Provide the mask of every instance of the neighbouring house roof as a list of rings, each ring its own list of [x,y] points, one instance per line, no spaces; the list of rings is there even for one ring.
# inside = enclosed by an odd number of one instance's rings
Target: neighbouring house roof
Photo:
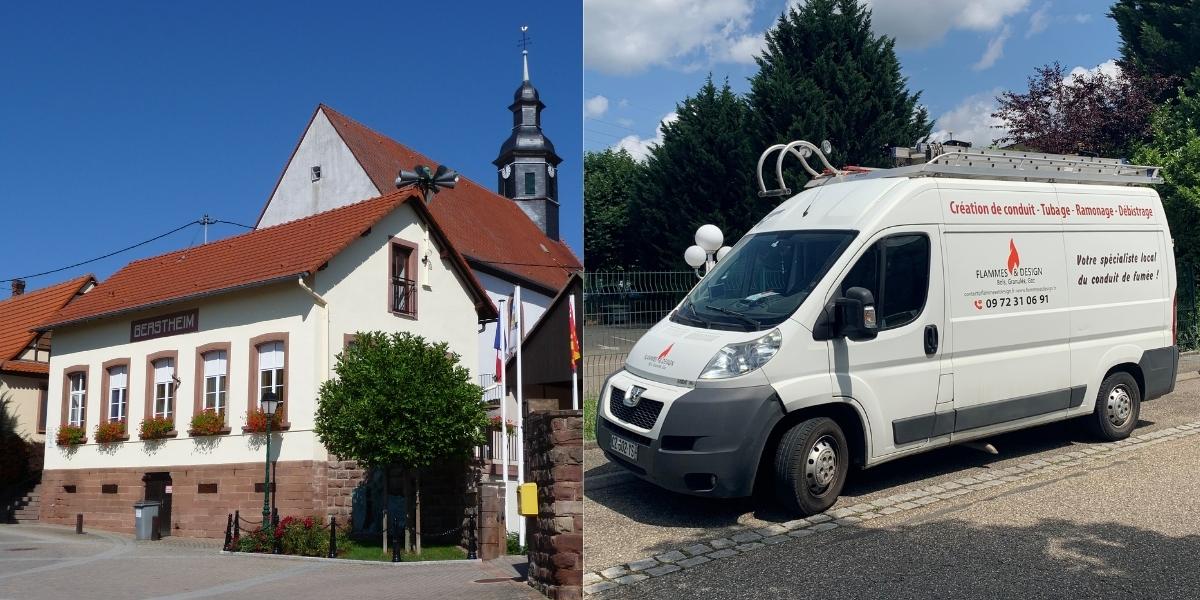
[[[580,262],[565,243],[550,238],[511,200],[492,192],[463,176],[455,188],[442,190],[429,205],[453,245],[476,269],[539,288],[540,292],[553,296],[565,285],[570,275],[582,269]],[[434,167],[439,163],[379,133],[321,103],[314,114],[322,110],[381,194],[394,190],[396,177],[401,169],[411,169],[419,163]]]
[[[447,242],[446,235],[419,195],[411,191],[399,191],[348,205],[289,222],[256,230],[203,245],[131,262],[100,284],[92,291],[46,320],[39,329],[48,329],[148,308],[287,280],[314,273],[371,227],[402,204],[408,204],[429,223],[431,232],[459,272],[474,299],[478,318],[484,321],[497,319],[496,309],[461,255]]]
[[[0,370],[34,374],[48,374],[46,364],[33,361],[18,360],[18,358],[34,339],[37,334],[34,329],[65,306],[89,284],[95,283],[94,277],[88,274],[50,286],[0,301]]]

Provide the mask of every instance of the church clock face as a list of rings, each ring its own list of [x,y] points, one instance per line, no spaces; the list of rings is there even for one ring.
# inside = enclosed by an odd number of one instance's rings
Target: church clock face
[[[503,179],[508,179],[511,174],[511,165],[505,165],[501,170],[501,175]]]
[[[556,168],[552,165],[547,165],[547,172],[548,176],[552,178],[555,177],[556,173]]]

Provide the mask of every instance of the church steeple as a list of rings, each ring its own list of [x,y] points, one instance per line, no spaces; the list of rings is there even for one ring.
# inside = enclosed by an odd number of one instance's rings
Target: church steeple
[[[502,145],[498,157],[492,162],[498,169],[498,193],[515,201],[530,218],[552,239],[559,239],[558,213],[559,209],[556,170],[561,161],[552,144],[541,130],[540,115],[545,106],[540,100],[538,92],[531,82],[529,77],[527,27],[522,27],[522,43],[523,81],[514,94],[514,101],[508,108],[513,114],[513,132]]]

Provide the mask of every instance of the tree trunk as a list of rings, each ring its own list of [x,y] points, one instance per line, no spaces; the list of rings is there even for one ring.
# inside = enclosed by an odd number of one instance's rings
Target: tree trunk
[[[389,507],[390,489],[389,491],[390,479],[390,467],[383,467],[384,478],[384,498],[382,510],[382,548],[385,555],[388,550],[389,520],[390,514]]]
[[[413,484],[412,486],[411,474],[406,467],[403,479],[404,483],[405,513],[406,517],[404,531],[404,550],[410,553],[413,549],[413,520],[412,516],[414,508],[413,502],[411,501],[413,496],[412,492]]]
[[[421,523],[421,499],[420,501],[421,487],[420,483],[421,473],[419,468],[416,473],[415,508],[416,515],[415,519],[416,539],[416,553],[418,556],[421,552],[421,534],[422,530]]]

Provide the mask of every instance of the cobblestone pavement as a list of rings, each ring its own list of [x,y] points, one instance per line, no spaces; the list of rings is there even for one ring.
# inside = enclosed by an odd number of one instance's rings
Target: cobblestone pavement
[[[940,450],[860,473],[850,482],[843,498],[826,514],[795,522],[752,499],[733,501],[711,501],[672,494],[638,481],[588,488],[585,591],[592,593],[632,583],[628,591],[607,593],[638,598],[642,588],[666,593],[658,584],[638,583],[664,575],[673,580],[688,581],[700,573],[719,573],[733,590],[747,590],[745,582],[727,574],[728,567],[712,562],[745,560],[757,565],[761,574],[780,567],[757,551],[775,546],[805,555],[810,551],[794,538],[819,537],[834,529],[884,525],[924,512],[924,506],[941,502],[971,505],[980,495],[1027,485],[1022,480],[1096,468],[1134,449],[1155,454],[1148,446],[1186,439],[1194,446],[1200,426],[1200,379],[1181,380],[1175,394],[1143,405],[1142,421],[1132,441],[1115,444],[1093,443],[1068,423],[1048,426],[993,439],[1001,455],[993,456],[962,447]],[[588,475],[609,472],[607,467],[589,462]],[[888,551],[892,559],[913,554],[901,548]],[[798,563],[782,571],[791,573],[808,568]],[[1179,465],[1190,473],[1200,461]],[[856,571],[862,566],[846,563],[839,566]],[[956,551],[971,554],[971,543]],[[1176,497],[1175,502],[1191,502],[1187,497]],[[765,581],[769,589],[785,589]],[[686,568],[687,574],[667,575]]]
[[[537,599],[543,597],[516,577],[512,560],[486,563],[399,564],[357,564],[279,557],[220,554],[216,546],[169,539],[160,542],[134,542],[127,536],[94,531],[80,537],[70,528],[42,525],[0,525],[0,600],[30,600],[75,598],[104,599],[283,598],[291,600],[343,598],[400,599]],[[499,580],[491,583],[475,583],[480,580]]]

